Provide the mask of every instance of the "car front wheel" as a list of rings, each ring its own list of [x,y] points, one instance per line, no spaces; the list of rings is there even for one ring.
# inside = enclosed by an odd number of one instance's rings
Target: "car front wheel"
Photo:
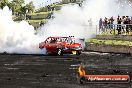
[[[77,52],[76,55],[80,55],[81,53],[82,52]]]
[[[59,56],[63,55],[62,49],[58,49],[57,53]]]

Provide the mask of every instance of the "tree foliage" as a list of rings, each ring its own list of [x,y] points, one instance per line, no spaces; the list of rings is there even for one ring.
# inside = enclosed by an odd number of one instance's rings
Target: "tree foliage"
[[[8,3],[8,0],[0,0],[0,8],[4,8],[3,7],[8,5],[9,1]]]
[[[33,5],[33,1],[32,1],[27,4],[25,4],[24,0],[13,0],[10,2],[7,0],[0,0],[0,8],[3,9],[5,5],[6,6],[8,6],[12,11],[14,16],[15,15],[22,15],[27,13],[28,11],[30,13],[34,11],[35,6]]]
[[[35,7],[33,3],[33,1],[29,2],[27,5],[26,3],[26,7],[29,14],[30,13],[34,12]]]

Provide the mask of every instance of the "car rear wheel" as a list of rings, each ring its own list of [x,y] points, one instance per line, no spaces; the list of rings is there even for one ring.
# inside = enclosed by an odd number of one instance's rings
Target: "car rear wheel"
[[[80,55],[81,53],[82,52],[77,52],[76,55]]]
[[[46,48],[45,53],[45,55],[49,55],[49,53]]]
[[[82,77],[80,77],[79,83],[81,84],[85,84],[86,83],[86,79],[83,75]]]
[[[57,53],[59,56],[63,55],[62,49],[58,49]]]

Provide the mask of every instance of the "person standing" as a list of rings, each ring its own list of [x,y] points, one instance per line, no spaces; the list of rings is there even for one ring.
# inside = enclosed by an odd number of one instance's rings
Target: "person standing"
[[[122,20],[118,15],[117,21],[117,25],[118,23],[117,28],[118,34],[121,34],[121,30],[122,26],[121,27]]]
[[[131,16],[130,23],[130,31],[132,31],[132,18]]]
[[[103,22],[102,18],[100,18],[99,23],[99,31],[103,31]]]
[[[126,26],[126,33],[130,34],[129,33],[130,24],[130,20],[129,16],[126,16],[126,23],[127,21]]]
[[[112,35],[113,26],[114,20],[113,15],[110,19],[110,32]]]
[[[103,23],[104,27],[104,30],[108,30],[107,29],[108,24],[107,26],[108,22],[108,21],[106,17],[105,18]]]

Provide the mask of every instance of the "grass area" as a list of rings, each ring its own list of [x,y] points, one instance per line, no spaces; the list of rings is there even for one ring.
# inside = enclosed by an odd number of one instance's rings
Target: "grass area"
[[[48,14],[50,12],[38,12],[40,13],[36,13],[26,14],[29,15],[37,15],[44,14]]]
[[[30,23],[39,22],[47,22],[49,20],[44,19],[42,20],[26,20]]]
[[[54,6],[54,7],[59,6],[61,7],[67,4],[52,4],[51,7]]]
[[[59,12],[61,10],[57,10],[55,11],[43,12],[36,13],[26,14],[29,15],[37,15],[48,14],[52,12]]]
[[[132,46],[132,41],[128,41],[116,40],[105,40],[93,39],[89,39],[85,42],[98,44],[111,45],[121,45]]]

